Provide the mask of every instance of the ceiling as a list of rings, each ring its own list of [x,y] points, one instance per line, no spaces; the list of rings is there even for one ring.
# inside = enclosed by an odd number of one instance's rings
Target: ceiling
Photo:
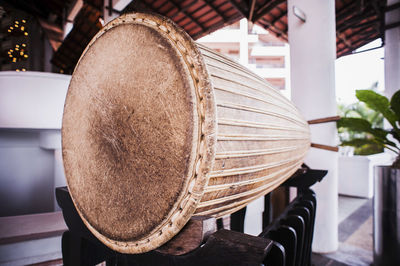
[[[147,10],[155,12],[171,18],[179,25],[185,29],[194,39],[201,37],[224,26],[245,17],[250,21],[261,26],[285,41],[288,40],[287,0],[252,0],[248,1],[234,0],[218,0],[214,1],[200,0],[186,0],[182,1],[172,0],[142,0],[140,1],[133,1],[126,9],[130,11],[139,10]],[[336,12],[336,29],[337,57],[349,54],[353,51],[369,42],[378,38],[382,38],[384,33],[384,15],[387,1],[377,0],[335,0]]]
[[[188,32],[193,39],[197,39],[245,17],[250,21],[261,26],[284,41],[288,41],[287,0],[250,0],[246,1],[238,0],[136,0],[129,3],[121,13],[136,11],[151,11],[168,17]],[[358,48],[378,38],[384,39],[384,33],[385,29],[394,25],[384,25],[384,15],[386,11],[400,7],[396,5],[387,7],[386,0],[335,0],[336,6],[336,37],[337,57],[350,54]],[[73,29],[58,46],[53,46],[56,50],[51,62],[68,73],[72,71],[81,54],[90,40],[102,28],[103,6],[103,0],[83,0],[83,4],[73,21],[74,25]],[[56,25],[61,29],[66,22],[66,14],[71,11],[76,0],[14,0],[13,5],[35,15],[40,19]],[[118,12],[109,9],[104,12]]]

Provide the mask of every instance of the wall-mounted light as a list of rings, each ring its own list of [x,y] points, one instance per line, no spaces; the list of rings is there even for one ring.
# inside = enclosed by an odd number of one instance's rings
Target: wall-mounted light
[[[303,22],[305,23],[306,21],[306,15],[301,9],[296,6],[293,6],[293,14],[299,19]]]

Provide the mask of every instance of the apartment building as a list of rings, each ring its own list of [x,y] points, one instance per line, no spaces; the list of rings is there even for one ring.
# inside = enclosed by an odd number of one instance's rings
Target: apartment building
[[[286,97],[290,98],[290,64],[289,45],[264,29],[247,21],[247,19],[243,19],[238,22],[217,31],[198,40],[198,42],[226,55],[250,69],[266,80],[276,88],[280,90]]]

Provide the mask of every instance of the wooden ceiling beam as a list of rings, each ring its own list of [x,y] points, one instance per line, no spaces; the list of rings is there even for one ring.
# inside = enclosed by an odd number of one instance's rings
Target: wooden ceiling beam
[[[366,30],[371,26],[367,26],[360,29],[345,37],[347,41],[349,41],[351,45],[347,45],[344,41],[343,39],[338,37],[340,41],[336,44],[338,45],[341,41],[342,42],[345,44],[346,48],[342,48],[341,51],[347,49],[353,50],[358,48],[359,42],[359,40],[357,40],[353,43],[349,40],[351,40],[351,38],[364,32],[368,35],[373,35],[375,36],[376,34],[374,35],[374,30],[371,30],[366,32]],[[379,31],[377,31],[375,29],[375,33],[376,31],[378,36],[379,36]],[[364,40],[365,38],[361,39]],[[375,38],[377,37],[373,37]]]
[[[227,19],[222,12],[220,12],[216,6],[215,7],[212,0],[204,0],[214,12],[216,12],[221,18],[222,16],[223,21],[226,21]]]
[[[362,15],[360,15],[354,16],[349,19],[347,19],[341,23],[339,24],[337,24],[336,30],[340,32],[341,32],[345,29],[350,27],[355,24],[357,24],[369,17],[373,17],[374,16],[374,12],[372,10],[367,13]]]
[[[152,3],[148,3],[145,1],[133,1],[135,2],[131,2],[135,4],[135,7],[133,8],[138,8],[143,9],[141,8],[147,9],[154,12],[155,9],[153,8],[152,4],[156,2],[154,0]],[[130,8],[130,5],[127,6]]]
[[[255,6],[256,2],[256,0],[252,0],[251,3],[250,12],[249,10],[248,20],[251,21],[252,21],[252,20],[254,13]]]
[[[256,22],[262,17],[268,13],[276,7],[281,4],[287,1],[285,0],[271,0],[257,10],[256,15],[255,15],[253,20],[251,21],[254,23]]]
[[[178,13],[182,13],[184,15],[188,18],[198,26],[200,27],[202,31],[204,31],[206,30],[203,25],[196,20],[192,15],[186,12],[187,9],[191,6],[197,3],[197,1],[192,1],[191,3],[184,7],[182,7],[174,0],[170,0],[170,3],[178,9],[178,11],[179,12],[172,17],[175,17],[179,14]]]
[[[354,1],[349,4],[343,7],[339,10],[336,13],[336,25],[338,26],[343,24],[346,19],[350,16],[354,14],[354,10],[356,9],[356,2]]]
[[[280,16],[275,17],[275,19],[270,23],[273,25],[282,18],[287,15],[287,10],[286,10],[279,15]]]
[[[241,6],[234,0],[228,0],[229,3],[244,17],[248,17],[247,16],[249,10],[246,3],[246,6]],[[239,3],[243,3],[245,4],[244,0]]]
[[[232,6],[228,8],[222,12],[221,13],[225,14],[230,12],[232,11],[236,11],[238,15],[233,15],[234,18],[238,16],[239,14],[242,18],[244,16],[240,14],[235,7]],[[217,6],[214,7],[219,10],[221,10],[219,9],[227,3],[223,3]],[[226,18],[226,22],[228,22],[228,24],[231,20],[232,21],[230,17],[224,17]]]
[[[357,40],[358,41],[354,43],[353,47],[355,47],[355,49],[359,48],[357,47],[364,43],[367,43],[376,39],[380,37],[375,35],[371,37],[367,37]],[[341,56],[351,54],[353,50],[347,47],[346,47],[337,51],[337,55]],[[346,52],[344,51],[349,50]]]
[[[354,12],[354,10],[356,7],[356,3],[357,2],[353,1],[352,2],[348,4],[343,6],[343,7],[336,11],[336,18],[337,20],[342,18],[347,15],[346,14]]]
[[[379,24],[380,23],[380,19],[376,18],[378,19],[375,19],[365,22],[361,24],[355,25],[353,25],[349,26],[353,29],[355,29],[363,27],[372,26],[376,24]]]
[[[195,0],[186,5],[187,6],[182,7],[174,0],[168,0],[172,5],[173,7],[178,9],[178,12],[174,14],[175,15],[168,17],[171,19],[175,18],[180,13],[184,14],[185,16],[189,18],[193,21],[195,21],[195,20],[192,16],[187,14],[186,10],[193,6],[194,5],[199,1]],[[197,24],[197,21],[196,22]]]
[[[218,23],[215,24],[207,29],[207,31],[197,33],[192,36],[193,39],[196,40],[210,33],[219,29],[224,26],[228,25],[244,17],[242,14],[238,13],[237,14],[233,16],[227,21],[226,22],[222,21]]]
[[[350,34],[345,37],[348,39],[350,39],[355,36],[361,33],[366,31],[370,26],[366,26],[364,27],[358,29],[360,30],[356,30],[354,31]]]
[[[364,13],[362,12],[365,10],[366,6],[365,0],[357,0],[356,3],[358,11],[358,14]]]
[[[176,21],[174,22],[178,24],[182,21],[188,18],[187,16],[183,16],[183,17],[179,19]],[[196,12],[207,6],[206,4],[203,4],[201,7],[196,10]],[[185,25],[195,22],[191,19],[188,24],[187,22]],[[180,14],[180,12],[179,14],[180,10],[177,11],[179,12],[175,15],[175,13],[173,17],[175,17],[175,16]]]
[[[265,29],[270,30],[276,34],[277,35],[281,36],[287,40],[287,33],[276,27],[269,22],[264,19],[262,19],[257,22],[257,23],[261,24]]]
[[[336,37],[344,43],[345,45],[346,46],[351,49],[353,48],[351,41],[350,41],[346,38],[345,34],[337,32],[336,33]]]
[[[156,9],[160,10],[166,6],[169,2],[170,1],[166,0]],[[166,14],[171,11],[172,11],[173,8],[168,9],[165,13]]]
[[[208,23],[206,22],[211,21],[217,18],[221,18],[221,16],[218,14],[217,14],[213,16],[203,23]],[[213,11],[211,8],[210,10],[203,14],[204,15],[206,15],[212,12]],[[223,22],[225,22],[225,21],[222,16],[222,23]]]

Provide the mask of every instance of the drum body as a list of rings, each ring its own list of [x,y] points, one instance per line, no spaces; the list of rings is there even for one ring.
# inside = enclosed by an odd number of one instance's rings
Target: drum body
[[[237,63],[201,45],[196,44],[185,32],[168,19],[155,15],[135,13],[117,18],[105,26],[90,43],[82,55],[74,71],[68,91],[64,110],[62,136],[64,166],[70,193],[79,214],[92,233],[112,249],[125,253],[140,253],[155,249],[176,235],[193,215],[205,215],[221,217],[242,208],[251,201],[271,191],[294,173],[300,165],[310,145],[310,137],[308,125],[291,102],[284,97],[261,78]]]

